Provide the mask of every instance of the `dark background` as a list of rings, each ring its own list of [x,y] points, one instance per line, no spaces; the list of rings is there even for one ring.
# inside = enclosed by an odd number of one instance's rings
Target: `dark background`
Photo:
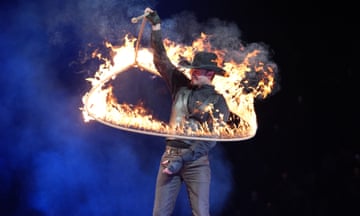
[[[100,63],[87,57],[95,49],[104,49],[103,40],[120,43],[120,35],[136,30],[132,24],[122,25],[123,20],[142,13],[143,9],[148,6],[155,8],[164,20],[171,20],[174,15],[187,11],[194,13],[200,23],[214,17],[227,22],[235,23],[240,30],[242,41],[266,44],[271,51],[271,57],[278,66],[280,77],[279,84],[280,90],[270,97],[255,103],[259,125],[258,132],[253,139],[236,143],[220,143],[213,154],[212,215],[240,216],[265,215],[283,216],[357,215],[360,198],[360,155],[359,142],[355,136],[357,125],[357,85],[358,79],[357,54],[359,49],[355,6],[347,2],[330,2],[234,1],[229,0],[217,1],[51,1],[30,1],[2,1],[0,15],[0,76],[1,96],[0,115],[1,119],[0,152],[0,215],[8,216],[17,215],[151,215],[153,192],[158,161],[163,148],[162,138],[140,135],[117,130],[96,122],[84,123],[79,109],[82,105],[81,98],[89,87],[84,78],[91,77]],[[190,209],[183,193],[174,215],[188,215]]]

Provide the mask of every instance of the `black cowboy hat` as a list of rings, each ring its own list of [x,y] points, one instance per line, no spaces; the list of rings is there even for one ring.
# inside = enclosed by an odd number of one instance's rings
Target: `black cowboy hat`
[[[191,64],[189,61],[185,60],[180,61],[179,65],[186,68],[202,69],[211,70],[215,72],[215,74],[223,76],[228,76],[228,75],[224,69],[220,67],[218,67],[216,60],[218,59],[217,55],[214,53],[203,51],[196,53],[193,59],[193,61]]]

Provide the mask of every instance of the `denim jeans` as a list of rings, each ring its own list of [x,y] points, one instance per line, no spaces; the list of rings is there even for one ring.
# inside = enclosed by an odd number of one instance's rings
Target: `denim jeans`
[[[154,206],[153,211],[153,216],[171,216],[173,212],[175,205],[182,183],[185,184],[192,211],[192,216],[209,216],[209,195],[211,175],[210,165],[207,154],[194,161],[186,162],[182,168],[178,173],[171,175],[166,174],[161,172],[165,167],[161,163],[158,172],[156,185]],[[174,156],[181,154],[182,149],[176,148],[180,151],[165,151],[162,156],[161,161],[167,160]]]

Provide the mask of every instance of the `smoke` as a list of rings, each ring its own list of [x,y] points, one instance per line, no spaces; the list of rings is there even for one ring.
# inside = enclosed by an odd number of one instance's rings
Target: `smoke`
[[[174,41],[190,45],[194,39],[200,37],[201,32],[209,36],[208,42],[210,43],[212,48],[224,51],[224,60],[226,61],[233,60],[239,63],[243,62],[245,58],[248,58],[248,54],[258,50],[258,54],[254,57],[247,59],[251,66],[251,71],[247,73],[245,78],[241,82],[245,90],[245,93],[249,93],[258,87],[260,82],[264,81],[266,84],[271,81],[267,78],[268,74],[272,74],[274,85],[270,95],[259,95],[256,99],[261,100],[277,93],[280,89],[280,82],[279,69],[276,64],[272,59],[272,50],[264,43],[254,42],[250,43],[242,40],[242,35],[240,30],[236,24],[232,22],[221,20],[217,18],[210,18],[205,21],[200,22],[196,17],[194,13],[189,11],[184,11],[175,15],[170,19],[164,20],[162,23],[164,35]],[[264,67],[263,71],[256,70],[256,67]]]
[[[135,25],[130,22],[131,17],[142,14],[145,7],[154,7],[157,3],[131,0],[126,1],[94,0],[70,1],[52,1],[39,0],[35,1],[19,1],[8,3],[3,2],[0,11],[0,21],[2,32],[0,36],[0,57],[1,71],[0,76],[1,94],[0,117],[1,121],[0,150],[1,215],[87,215],[151,215],[156,177],[159,161],[164,145],[164,139],[157,137],[149,137],[117,130],[96,122],[84,123],[79,109],[83,93],[89,89],[85,80],[96,69],[99,63],[94,60],[90,60],[89,53],[95,49],[104,49],[103,41],[121,44],[123,36],[130,32],[135,36],[140,25]],[[221,212],[231,188],[231,176],[230,167],[222,151],[222,146],[218,145],[212,156],[213,176],[211,190],[211,208],[215,215]],[[190,210],[186,195],[182,193],[178,201],[176,212],[187,214]],[[171,23],[180,18],[175,18],[165,22],[164,27],[168,32],[176,29]],[[196,32],[201,28],[200,24],[192,26],[191,32]],[[192,34],[186,33],[186,37],[190,38]]]

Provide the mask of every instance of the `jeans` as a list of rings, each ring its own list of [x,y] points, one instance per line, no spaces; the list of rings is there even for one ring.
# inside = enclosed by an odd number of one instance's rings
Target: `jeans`
[[[211,175],[210,165],[207,154],[194,161],[186,162],[182,168],[178,173],[171,175],[166,174],[161,172],[165,167],[161,163],[158,172],[156,185],[154,206],[153,211],[153,216],[168,216],[172,215],[175,205],[182,183],[185,184],[192,211],[192,216],[209,216],[209,195]],[[162,154],[161,162],[167,160],[174,156],[180,155],[182,151],[186,151],[187,149],[171,147],[170,148],[176,151],[170,151],[168,146],[167,150]]]

